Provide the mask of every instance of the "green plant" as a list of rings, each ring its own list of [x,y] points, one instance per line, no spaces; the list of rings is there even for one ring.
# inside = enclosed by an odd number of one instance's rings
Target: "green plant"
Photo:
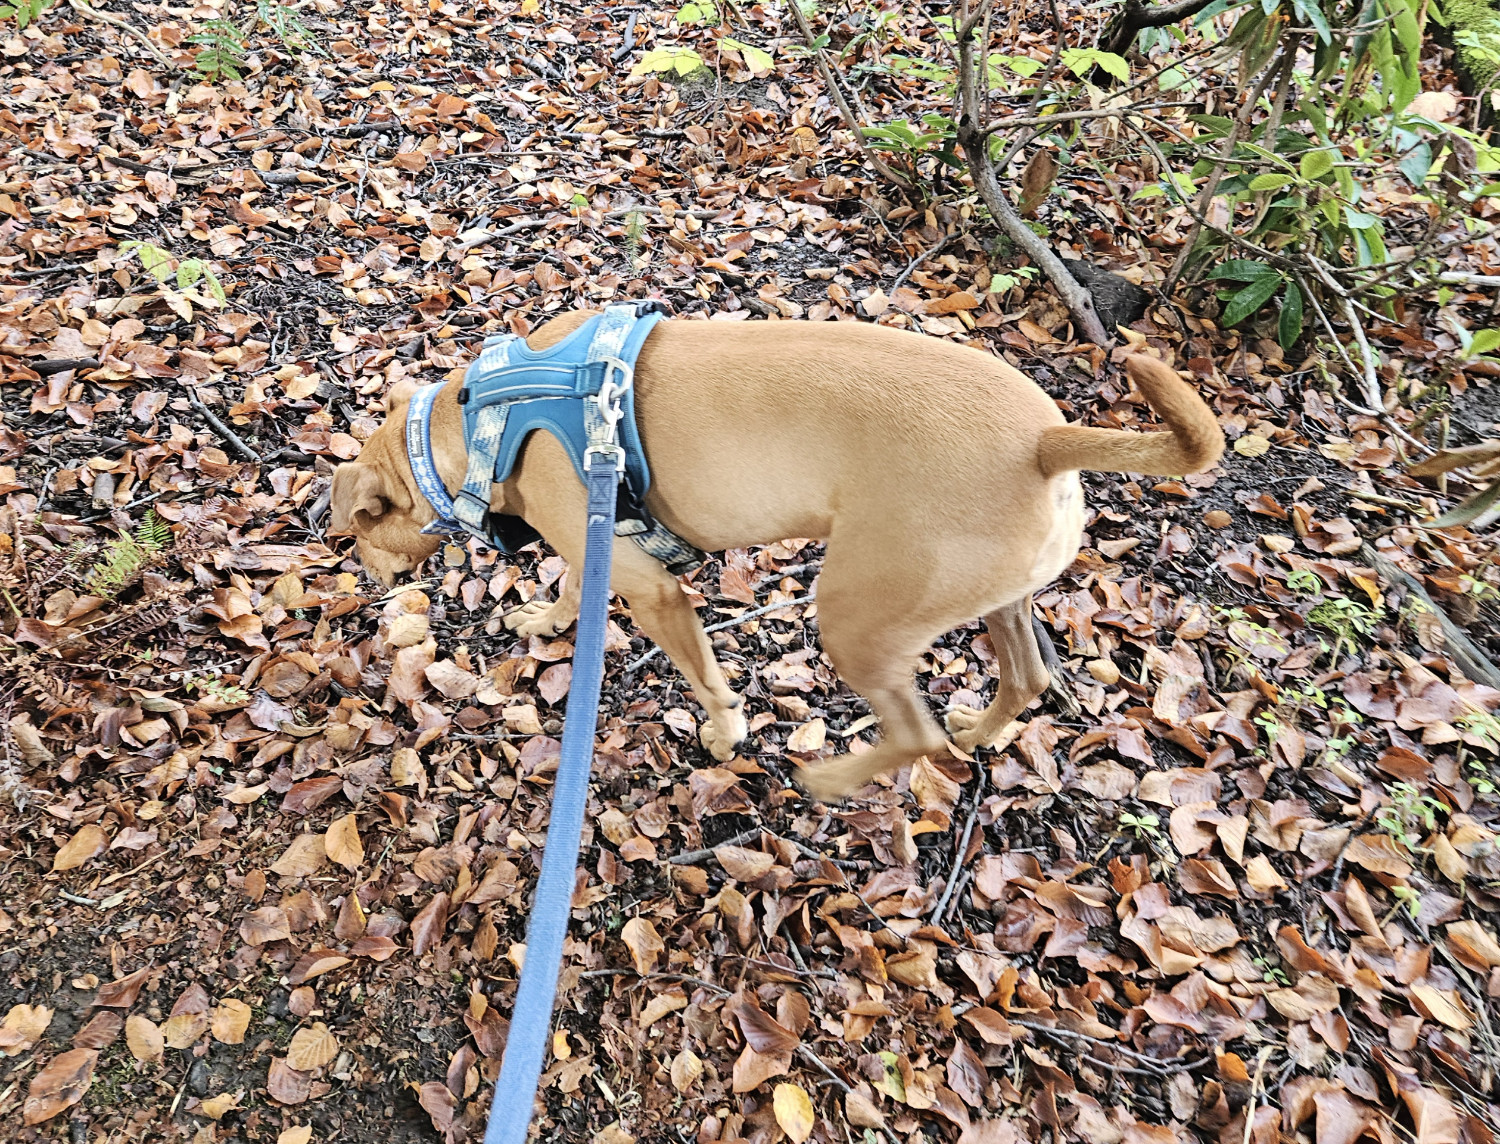
[[[679,25],[688,26],[703,23],[717,22],[719,18],[719,9],[713,0],[690,0],[678,9],[675,15],[675,20]]]
[[[211,83],[226,79],[237,80],[241,77],[248,45],[244,34],[233,21],[221,17],[203,22],[201,30],[188,38],[187,42],[200,45],[193,62],[195,70]]]
[[[1447,811],[1446,805],[1431,796],[1422,794],[1413,783],[1399,782],[1388,788],[1389,803],[1378,810],[1375,817],[1376,824],[1408,851],[1420,852],[1422,839],[1437,829],[1439,814]]]
[[[936,113],[928,113],[922,117],[927,130],[915,127],[907,121],[895,121],[881,126],[861,128],[861,132],[872,149],[888,152],[900,158],[910,174],[916,175],[918,162],[923,158],[934,157],[952,168],[961,169],[965,166],[956,154],[957,130],[952,120]]]
[[[1463,776],[1478,795],[1486,796],[1495,793],[1497,787],[1490,768],[1478,759],[1471,758],[1466,761],[1466,769],[1474,773]]]
[[[685,77],[705,68],[704,60],[698,52],[693,49],[672,45],[649,50],[629,73],[631,78],[653,73],[672,73]]]
[[[1320,602],[1308,612],[1307,619],[1310,623],[1334,634],[1334,643],[1330,653],[1336,661],[1341,648],[1346,644],[1351,652],[1358,650],[1360,638],[1368,636],[1373,632],[1377,616],[1371,609],[1354,600],[1342,597]]]
[[[1396,900],[1396,904],[1387,916],[1387,919],[1404,906],[1411,918],[1415,919],[1419,915],[1421,907],[1421,893],[1410,886],[1400,885],[1391,886],[1391,891]]]
[[[206,261],[196,258],[175,260],[169,251],[148,242],[128,240],[120,244],[120,254],[127,256],[134,254],[143,268],[158,284],[161,293],[172,310],[188,321],[193,320],[192,301],[206,307],[227,304],[227,295],[220,280]],[[205,298],[197,289],[200,282],[207,287],[210,296]],[[168,286],[169,280],[175,280],[176,290]]]
[[[308,52],[325,57],[329,54],[317,41],[310,29],[301,21],[297,9],[293,4],[280,2],[276,0],[257,0],[257,13],[259,21],[266,25],[285,47],[294,52]]]
[[[30,23],[35,23],[52,4],[52,0],[11,0],[11,2],[0,6],[0,20],[14,18],[19,29],[25,29]]]
[[[1481,710],[1471,710],[1457,719],[1457,724],[1462,730],[1484,742],[1492,753],[1500,755],[1500,718],[1493,713]]]
[[[128,588],[171,542],[172,536],[169,526],[154,512],[149,512],[133,536],[127,533],[114,538],[105,545],[100,559],[85,577],[84,586],[91,594],[112,599]]]
[[[1120,827],[1133,831],[1137,839],[1149,839],[1154,842],[1161,841],[1163,837],[1160,830],[1160,819],[1156,814],[1148,812],[1138,815],[1128,811],[1121,811],[1119,818]]]
[[[239,704],[248,703],[251,697],[249,692],[237,686],[226,684],[216,677],[207,676],[189,678],[184,685],[190,690],[196,690],[207,697],[214,699],[226,704]]]
[[[627,264],[632,271],[636,268],[641,246],[641,240],[645,232],[645,215],[639,211],[631,211],[627,216],[624,231],[624,242]]]
[[[1271,963],[1267,958],[1257,956],[1252,958],[1252,964],[1261,969],[1265,982],[1282,986],[1290,986],[1290,979],[1283,969]]]

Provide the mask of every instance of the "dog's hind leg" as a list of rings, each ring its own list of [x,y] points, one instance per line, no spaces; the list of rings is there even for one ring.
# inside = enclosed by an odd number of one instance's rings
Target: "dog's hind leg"
[[[956,745],[966,752],[993,745],[1033,699],[1049,685],[1050,677],[1039,651],[1031,621],[1032,600],[1029,594],[1022,600],[989,613],[985,618],[997,659],[995,670],[997,689],[996,697],[982,712],[958,706],[947,714],[946,723]]]
[[[917,658],[946,627],[944,617],[921,617],[910,605],[916,585],[870,583],[868,556],[840,550],[832,541],[817,585],[818,619],[823,646],[843,680],[868,700],[880,721],[882,740],[872,751],[861,755],[845,754],[804,769],[796,778],[816,798],[831,800],[851,794],[881,774],[892,772],[924,755],[944,750],[946,738],[915,687],[914,668]]]

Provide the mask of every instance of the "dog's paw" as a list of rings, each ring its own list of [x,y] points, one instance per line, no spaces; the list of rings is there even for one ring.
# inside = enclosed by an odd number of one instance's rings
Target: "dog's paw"
[[[741,707],[735,708],[716,719],[707,720],[700,729],[700,740],[705,749],[718,761],[725,762],[733,758],[738,746],[748,735],[748,726]]]
[[[1014,720],[994,736],[987,739],[981,733],[984,712],[965,705],[956,705],[946,713],[944,721],[946,728],[951,734],[954,744],[962,751],[969,755],[983,746],[1001,751],[1018,736],[1023,726]]]
[[[503,622],[506,628],[523,637],[537,636],[548,637],[556,635],[567,628],[577,618],[563,609],[560,604],[537,600],[532,600],[504,617]]]
[[[795,780],[809,795],[822,802],[840,802],[869,782],[869,776],[863,767],[852,764],[844,759],[837,758],[815,765],[801,768],[795,775]]]

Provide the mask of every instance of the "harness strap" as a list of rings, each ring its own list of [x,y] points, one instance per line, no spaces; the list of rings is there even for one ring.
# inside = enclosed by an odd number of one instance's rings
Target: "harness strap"
[[[483,1144],[525,1144],[550,1033],[558,976],[569,919],[594,747],[607,627],[615,505],[623,454],[607,437],[590,443],[587,474],[588,499],[585,554],[571,687],[540,874],[527,930],[526,953]]]
[[[430,421],[433,405],[442,385],[432,385],[419,388],[411,399],[405,424],[405,431],[409,463],[419,489],[437,514],[437,518],[421,530],[428,534],[450,534],[463,530],[455,517],[455,506],[437,472],[432,454],[430,438]]]

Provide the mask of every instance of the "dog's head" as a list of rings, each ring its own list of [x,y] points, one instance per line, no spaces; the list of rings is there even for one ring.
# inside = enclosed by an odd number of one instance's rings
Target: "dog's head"
[[[369,573],[389,588],[399,574],[413,570],[440,548],[440,538],[420,532],[436,515],[426,500],[414,491],[405,444],[406,409],[417,386],[404,380],[392,388],[386,399],[387,419],[364,444],[358,459],[335,468],[330,496],[329,535],[355,535],[357,556]]]

